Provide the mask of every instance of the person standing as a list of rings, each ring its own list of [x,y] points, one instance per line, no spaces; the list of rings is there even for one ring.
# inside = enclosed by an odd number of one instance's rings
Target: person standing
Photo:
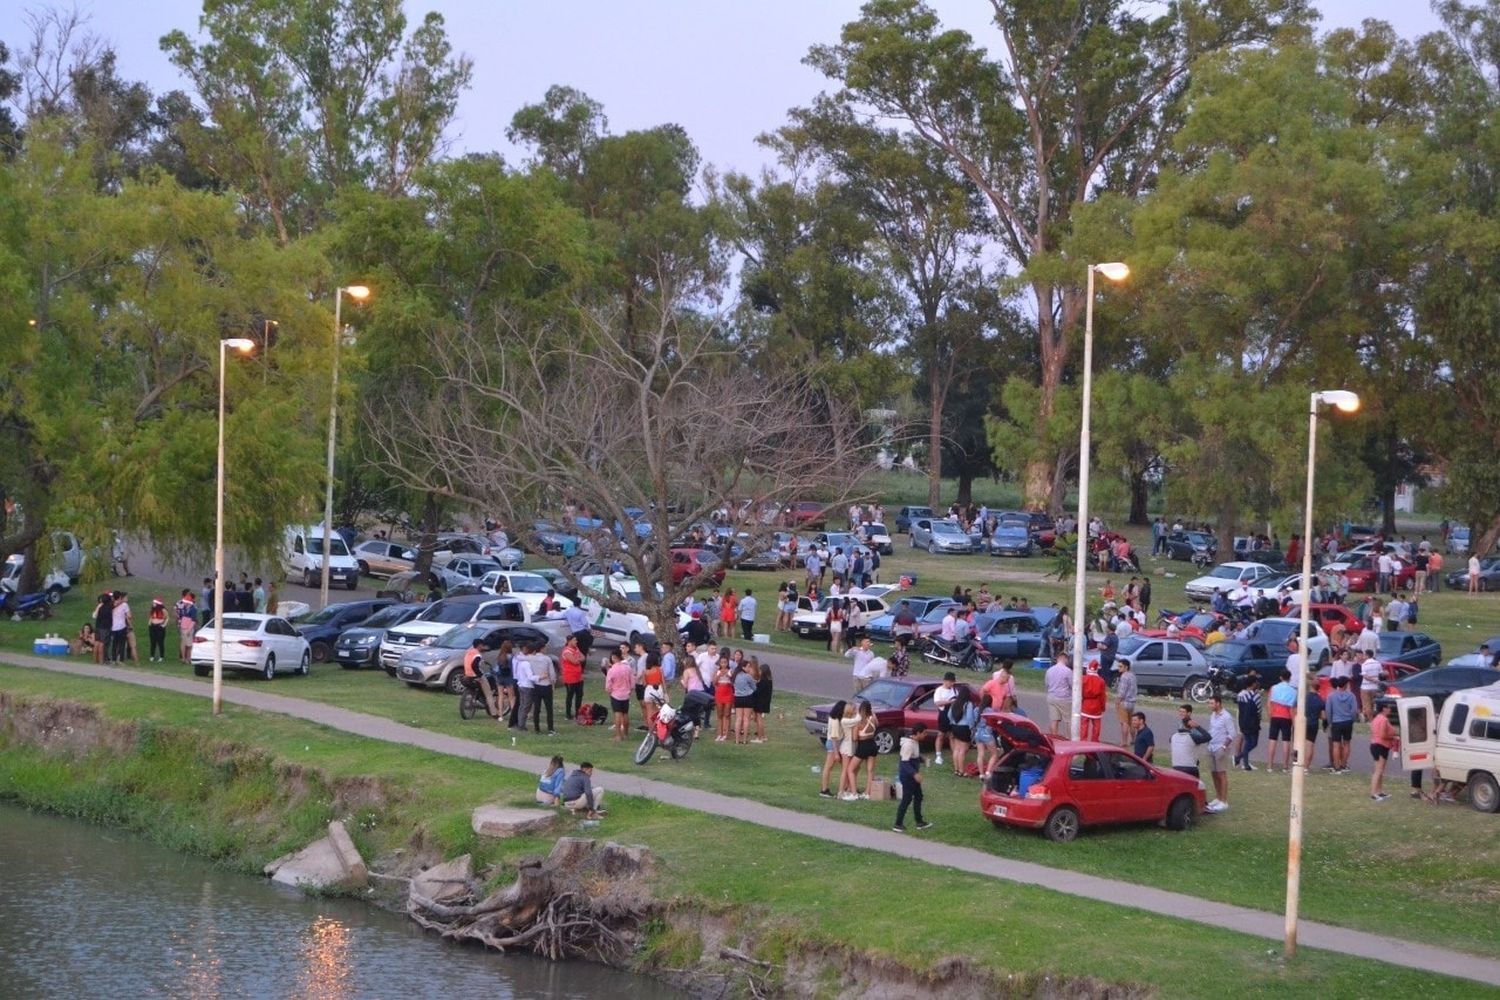
[[[1331,680],[1332,691],[1327,701],[1326,708],[1329,723],[1330,755],[1330,770],[1337,774],[1347,773],[1354,723],[1359,714],[1359,702],[1353,692],[1348,689],[1349,679],[1345,677],[1336,677]]]
[[[561,655],[560,674],[566,690],[563,718],[575,721],[583,706],[584,690],[585,655],[580,647],[578,636],[575,631],[567,637]]]
[[[738,745],[748,745],[751,740],[755,690],[758,682],[758,674],[753,657],[738,666],[732,673],[734,715],[733,729],[734,743]]]
[[[576,602],[564,610],[563,617],[569,630],[570,636],[576,640],[576,645],[585,658],[591,650],[593,638],[588,619],[587,614]]]
[[[115,663],[124,663],[129,655],[129,631],[132,626],[131,610],[128,603],[128,595],[124,592],[114,592],[112,601],[110,622],[111,656]]]
[[[1230,766],[1231,748],[1236,735],[1234,720],[1224,706],[1221,695],[1215,694],[1210,700],[1211,710],[1208,729],[1209,739],[1206,749],[1209,755],[1211,776],[1215,793],[1215,800],[1206,805],[1207,811],[1218,813],[1229,809],[1227,772]]]
[[[1414,582],[1414,588],[1417,593],[1423,593],[1426,589],[1426,582],[1430,566],[1430,549],[1419,548],[1413,559],[1415,569]]]
[[[864,668],[869,661],[875,658],[875,654],[872,648],[872,641],[867,637],[860,641],[859,645],[844,652],[844,656],[853,660],[852,676],[854,693],[857,695],[868,683]]]
[[[198,621],[198,612],[195,600],[190,588],[184,588],[174,609],[177,619],[179,634],[179,658],[182,663],[190,662],[193,637]]]
[[[252,595],[254,607],[256,613],[263,614],[267,613],[268,603],[268,595],[261,578],[255,578]]]
[[[1400,740],[1396,722],[1396,705],[1387,705],[1387,710],[1376,715],[1371,722],[1370,750],[1374,765],[1370,786],[1370,796],[1373,801],[1383,802],[1389,799],[1389,795],[1383,791],[1383,779],[1391,753],[1400,749]],[[1414,779],[1413,785],[1420,790],[1419,779]],[[1416,775],[1422,774],[1417,770]]]
[[[1239,735],[1234,762],[1247,772],[1255,771],[1250,755],[1259,743],[1262,718],[1262,697],[1259,673],[1252,673],[1245,687],[1236,696]]]
[[[772,670],[769,662],[758,663],[758,676],[754,696],[755,702],[754,707],[756,736],[749,742],[762,744],[767,741],[766,730],[766,718],[770,712],[774,690]]]
[[[150,662],[164,662],[165,656],[165,638],[168,614],[162,598],[158,597],[153,599],[148,615],[149,654],[148,658]]]
[[[753,595],[753,589],[746,587],[744,598],[739,603],[738,614],[742,637],[745,642],[753,641],[754,625],[757,609],[757,602]]]
[[[829,780],[836,767],[841,777],[840,792],[842,792],[842,774],[843,766],[840,748],[844,735],[843,730],[845,709],[847,702],[840,700],[833,704],[827,718],[824,743],[825,759],[821,774],[820,798],[834,798],[836,793],[829,789]]]
[[[1071,715],[1071,704],[1073,672],[1068,662],[1066,653],[1059,653],[1051,667],[1045,673],[1046,702],[1049,718],[1051,735],[1060,737],[1062,723]]]
[[[1116,713],[1120,728],[1120,746],[1130,745],[1130,720],[1135,711],[1136,702],[1138,695],[1138,683],[1128,659],[1120,658],[1115,661],[1119,671],[1116,687]]]
[[[1107,707],[1107,686],[1099,671],[1097,664],[1090,662],[1087,667],[1082,683],[1080,706],[1080,739],[1097,742],[1101,737],[1102,719]]]
[[[906,833],[904,821],[909,808],[919,830],[927,830],[933,825],[924,819],[922,814],[923,794],[921,769],[922,761],[920,742],[926,731],[926,725],[918,721],[913,727],[911,734],[900,739],[898,777],[902,793],[893,828],[893,832]]]
[[[1139,757],[1149,763],[1153,762],[1155,749],[1154,734],[1148,724],[1144,712],[1136,711],[1131,718],[1133,734],[1132,751]]]
[[[1277,684],[1273,685],[1270,694],[1268,741],[1269,748],[1267,765],[1268,771],[1275,771],[1277,754],[1281,744],[1285,742],[1282,772],[1289,773],[1291,764],[1294,738],[1292,732],[1297,696],[1296,686],[1291,683],[1292,669],[1283,669]],[[1294,652],[1288,659],[1288,665],[1300,669],[1301,655]],[[1291,642],[1288,646],[1294,646],[1296,642]]]
[[[548,728],[546,733],[550,736],[555,736],[554,721],[554,685],[556,678],[556,669],[552,658],[544,652],[539,644],[533,642],[528,649],[528,658],[531,664],[533,679],[533,689],[532,712],[535,731],[540,734],[541,709],[545,706]]]
[[[734,590],[729,587],[721,597],[719,608],[718,636],[728,639],[732,639],[734,631],[734,626],[737,616],[737,608],[738,602]]]
[[[517,710],[515,719],[511,722],[510,729],[525,731],[528,717],[533,713],[535,685],[536,681],[533,664],[529,652],[529,646],[523,646],[521,652],[512,656],[513,673],[517,689]]]
[[[619,741],[626,739],[629,731],[629,706],[634,680],[632,666],[621,653],[615,651],[610,654],[611,662],[605,677],[605,687],[612,713],[612,740]]]
[[[945,673],[941,684],[933,692],[933,706],[937,714],[938,733],[935,739],[935,764],[944,763],[943,753],[944,745],[948,741],[951,728],[951,718],[949,714],[949,707],[958,696],[955,673],[950,671]]]
[[[1444,558],[1441,552],[1436,549],[1429,553],[1428,565],[1427,588],[1428,593],[1435,593],[1441,590],[1442,584],[1442,574]]]
[[[1479,592],[1479,583],[1481,576],[1481,564],[1477,553],[1471,553],[1467,563],[1467,593],[1474,594]]]
[[[1188,704],[1181,704],[1179,708],[1179,727],[1170,740],[1170,756],[1172,769],[1189,775],[1196,778],[1200,777],[1197,747],[1209,741],[1209,734],[1191,717],[1192,707]]]

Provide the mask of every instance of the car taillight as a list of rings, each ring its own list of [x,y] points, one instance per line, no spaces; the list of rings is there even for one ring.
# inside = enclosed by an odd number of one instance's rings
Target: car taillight
[[[1034,784],[1028,790],[1026,796],[1027,800],[1039,800],[1043,801],[1050,800],[1050,792],[1044,785]]]
[[[243,639],[238,640],[239,644],[250,647],[259,647],[263,645],[262,640],[256,639]]]
[[[1394,685],[1388,685],[1386,693],[1393,697],[1401,697],[1401,692],[1398,686]]]

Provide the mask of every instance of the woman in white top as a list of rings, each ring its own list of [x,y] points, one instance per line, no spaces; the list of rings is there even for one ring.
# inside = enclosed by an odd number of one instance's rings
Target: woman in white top
[[[824,744],[825,750],[825,760],[822,768],[820,796],[826,798],[833,798],[836,794],[828,788],[830,776],[837,768],[842,773],[842,762],[840,747],[844,737],[843,728],[843,714],[847,703],[841,699],[833,705],[829,713]]]

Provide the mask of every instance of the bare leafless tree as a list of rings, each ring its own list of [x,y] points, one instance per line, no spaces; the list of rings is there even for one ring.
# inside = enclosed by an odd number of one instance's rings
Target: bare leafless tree
[[[747,553],[771,545],[788,502],[815,500],[831,511],[862,497],[862,477],[872,466],[873,446],[858,414],[798,372],[752,369],[724,338],[720,325],[696,313],[663,307],[625,343],[623,317],[613,310],[579,310],[565,324],[525,322],[511,315],[494,315],[482,328],[467,326],[432,331],[425,372],[440,389],[430,398],[383,399],[368,409],[380,462],[394,475],[421,489],[436,490],[497,518],[532,552],[542,551],[534,525],[537,518],[572,513],[576,520],[558,524],[582,538],[586,559],[546,558],[582,589],[581,578],[618,559],[641,584],[639,601],[589,587],[585,591],[614,611],[646,615],[659,635],[675,635],[677,607],[704,581],[672,576],[672,549],[692,526],[718,518]],[[644,517],[650,533],[637,533],[632,524]]]

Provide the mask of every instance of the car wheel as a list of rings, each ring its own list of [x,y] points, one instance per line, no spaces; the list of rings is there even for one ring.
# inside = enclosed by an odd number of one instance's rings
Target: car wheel
[[[913,549],[917,548],[917,541],[913,532],[909,537],[909,543],[911,548]]]
[[[361,559],[358,563],[358,572],[360,576],[367,576],[371,575],[368,563]]]
[[[1195,817],[1195,811],[1192,797],[1184,795],[1179,797],[1172,802],[1166,814],[1165,822],[1168,829],[1175,831],[1185,831],[1191,828]]]
[[[1191,701],[1195,703],[1206,703],[1213,695],[1213,686],[1207,677],[1194,676],[1187,679],[1183,687],[1182,694],[1184,700]]]
[[[1476,772],[1470,777],[1468,785],[1471,803],[1474,809],[1486,813],[1494,813],[1500,809],[1500,787],[1493,776],[1485,772]]]
[[[59,604],[63,595],[63,588],[59,585],[55,584],[47,590],[47,601],[49,605],[55,605]]]
[[[927,548],[928,553],[932,555],[937,555],[937,547],[935,542],[929,541]]]
[[[304,677],[308,676],[310,672],[311,656],[309,651],[304,650],[299,665],[298,674]]]
[[[302,583],[305,588],[312,588],[318,586],[320,581],[318,579],[310,569],[304,569],[302,576]]]
[[[447,677],[444,682],[444,686],[450,694],[458,695],[462,693],[464,689],[463,676],[462,670],[456,667],[451,669]]]
[[[1068,843],[1075,839],[1079,831],[1079,815],[1072,807],[1064,806],[1054,811],[1046,820],[1043,831],[1048,840],[1059,843]]]
[[[193,664],[193,671],[196,677],[206,677],[210,676],[211,670],[211,666],[204,664]]]
[[[274,653],[268,653],[263,669],[263,678],[268,681],[274,679],[275,673],[275,657]]]
[[[310,647],[313,661],[320,663],[327,662],[330,656],[331,651],[327,642],[319,640],[312,643]]]
[[[350,577],[345,588],[351,591],[356,590],[358,587],[360,580],[358,574]]]
[[[890,729],[879,729],[875,735],[875,744],[878,753],[883,755],[894,752],[898,742],[896,733]]]

